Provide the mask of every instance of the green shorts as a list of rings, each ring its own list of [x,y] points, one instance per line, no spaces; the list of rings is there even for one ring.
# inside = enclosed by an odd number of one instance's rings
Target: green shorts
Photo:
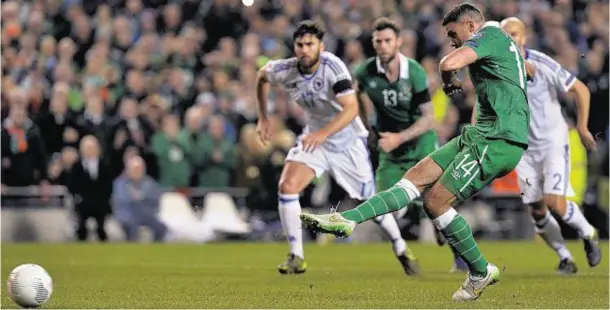
[[[375,176],[376,182],[377,191],[380,192],[388,189],[400,181],[408,170],[419,162],[415,160],[409,160],[395,161],[388,158],[388,154],[384,152],[380,152],[379,159],[379,164],[376,170]]]
[[[525,150],[525,146],[502,139],[492,139],[481,135],[473,126],[467,126],[463,130],[461,135],[453,139],[430,155],[431,159],[441,167],[444,171],[439,180],[448,190],[458,198],[458,203],[466,200],[481,190],[495,179],[510,173],[517,165]]]
[[[438,149],[438,137],[432,130],[423,134],[416,140],[399,148],[391,153],[387,153],[380,150],[378,167],[376,171],[376,184],[378,192],[387,190],[401,180],[405,173],[419,162]]]

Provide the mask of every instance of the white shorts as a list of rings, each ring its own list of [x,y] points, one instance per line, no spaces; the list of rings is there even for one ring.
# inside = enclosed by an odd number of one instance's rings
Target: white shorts
[[[366,142],[362,139],[357,139],[345,150],[341,152],[331,152],[321,147],[316,148],[313,152],[305,152],[300,142],[289,151],[285,161],[290,161],[302,163],[313,169],[317,178],[321,176],[328,171],[335,180],[348,194],[352,199],[365,200],[373,196],[376,192],[374,175]]]
[[[522,193],[522,201],[526,204],[542,201],[544,194],[550,194],[569,197],[573,196],[574,192],[570,183],[570,156],[569,145],[567,142],[563,145],[557,146],[542,150],[526,150],[516,168],[520,190]]]

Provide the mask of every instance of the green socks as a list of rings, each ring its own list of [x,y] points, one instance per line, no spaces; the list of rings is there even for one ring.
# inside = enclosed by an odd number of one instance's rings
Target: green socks
[[[346,219],[353,221],[357,223],[361,223],[381,215],[396,211],[405,207],[413,200],[419,196],[419,192],[415,186],[410,181],[403,179],[386,191],[380,192],[378,194],[359,205],[353,209],[346,211],[340,213]]]
[[[454,253],[459,255],[469,267],[471,275],[478,277],[484,277],[487,272],[487,267],[488,263],[478,247],[474,238],[470,227],[464,218],[460,215],[452,208],[444,214],[433,220],[434,224],[439,228],[447,240]]]

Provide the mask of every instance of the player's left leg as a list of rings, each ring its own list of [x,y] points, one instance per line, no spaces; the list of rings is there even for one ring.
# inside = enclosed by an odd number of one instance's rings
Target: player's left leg
[[[524,147],[499,139],[488,139],[473,131],[469,132],[465,131],[462,136],[462,148],[449,165],[444,167],[444,171],[438,182],[427,193],[424,200],[427,211],[437,228],[443,232],[449,244],[467,264],[470,270],[464,283],[453,296],[453,301],[469,301],[477,299],[486,287],[495,283],[499,280],[500,270],[495,266],[487,262],[478,247],[468,224],[452,207],[458,203],[466,200],[484,188],[495,179],[504,176],[514,169],[523,154]]]
[[[396,256],[407,275],[415,275],[419,273],[419,265],[415,256],[402,237],[400,230],[393,214],[386,214],[373,219],[374,222],[380,226],[387,236],[392,242],[392,247]],[[378,192],[384,191],[388,189],[402,178],[408,169],[412,166],[407,163],[397,163],[389,159],[387,154],[382,152],[380,155],[380,160],[378,168],[375,175],[376,187]]]
[[[578,205],[571,201],[567,200],[566,196],[573,196],[573,190],[569,182],[570,164],[569,145],[565,144],[564,146],[554,149],[547,154],[544,165],[544,173],[545,177],[544,186],[544,204],[553,212],[563,219],[562,220],[576,230],[583,239],[588,262],[591,267],[597,266],[600,263],[602,255],[597,232],[593,226],[586,220]]]

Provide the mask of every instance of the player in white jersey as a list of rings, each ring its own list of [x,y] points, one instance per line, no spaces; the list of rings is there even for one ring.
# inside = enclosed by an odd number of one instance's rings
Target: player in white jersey
[[[562,114],[558,96],[570,92],[575,93],[578,110],[578,122],[577,127],[583,144],[592,151],[596,148],[595,140],[587,128],[590,94],[588,88],[572,74],[551,58],[545,54],[531,49],[526,49],[525,25],[517,18],[511,17],[502,21],[501,26],[520,47],[525,60],[535,67],[535,77],[528,81],[527,89],[528,103],[530,108],[529,145],[516,168],[523,202],[529,205],[537,232],[558,254],[560,261],[557,271],[562,274],[577,273],[577,268],[571,253],[566,247],[559,225],[553,216],[549,213],[549,209],[577,231],[583,239],[586,254],[590,267],[596,266],[601,261],[601,253],[597,232],[585,219],[579,207],[573,202],[566,199],[574,194],[569,181],[570,163],[568,137],[568,126]]]
[[[353,200],[366,200],[376,193],[373,170],[366,145],[368,133],[359,117],[358,103],[349,71],[344,63],[332,53],[325,52],[322,40],[325,32],[322,26],[312,21],[303,21],[298,24],[293,36],[295,57],[270,62],[259,71],[257,82],[257,94],[259,118],[257,129],[262,141],[269,141],[270,135],[266,109],[269,84],[283,86],[288,92],[292,100],[304,108],[308,117],[308,123],[295,146],[288,153],[279,183],[279,215],[290,245],[290,252],[286,261],[277,267],[282,274],[303,273],[306,269],[302,240],[302,231],[300,218],[301,208],[299,202],[300,193],[317,177],[328,171]],[[405,256],[406,246],[395,219],[390,216],[378,219],[379,224],[392,241],[393,248],[400,261]]]

